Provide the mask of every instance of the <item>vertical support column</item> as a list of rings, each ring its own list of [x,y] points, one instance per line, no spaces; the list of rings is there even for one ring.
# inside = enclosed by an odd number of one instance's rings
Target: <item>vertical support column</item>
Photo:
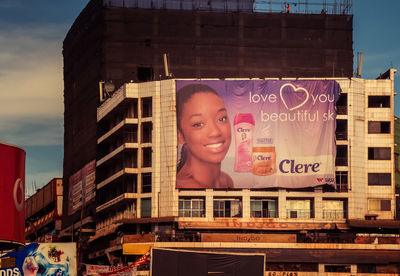
[[[322,219],[323,217],[323,206],[322,191],[322,187],[316,187],[314,190],[314,218],[317,219]]]
[[[250,190],[248,189],[244,189],[242,193],[242,217],[245,218],[250,218]]]
[[[279,218],[287,218],[286,203],[286,190],[284,189],[279,189],[278,194],[278,202]]]
[[[205,209],[206,217],[208,220],[212,220],[213,218],[213,190],[211,189],[206,189],[205,205]]]

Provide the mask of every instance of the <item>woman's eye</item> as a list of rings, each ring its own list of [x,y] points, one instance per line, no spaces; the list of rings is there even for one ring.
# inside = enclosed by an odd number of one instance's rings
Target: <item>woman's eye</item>
[[[227,116],[223,116],[217,120],[221,121],[219,122],[223,122],[227,120]]]
[[[202,127],[203,125],[203,123],[201,122],[195,122],[197,123],[193,123],[192,126],[196,128]]]

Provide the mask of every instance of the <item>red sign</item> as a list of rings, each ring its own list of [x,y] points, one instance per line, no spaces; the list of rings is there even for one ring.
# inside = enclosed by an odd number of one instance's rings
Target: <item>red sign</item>
[[[25,151],[22,149],[11,145],[0,143],[0,225],[0,239],[5,240],[24,243],[25,239],[25,157]]]
[[[130,271],[132,269],[139,266],[144,264],[147,262],[150,255],[150,253],[149,251],[147,252],[133,263],[123,268],[109,272],[104,273],[100,273],[101,276],[105,276],[116,275],[122,272]]]

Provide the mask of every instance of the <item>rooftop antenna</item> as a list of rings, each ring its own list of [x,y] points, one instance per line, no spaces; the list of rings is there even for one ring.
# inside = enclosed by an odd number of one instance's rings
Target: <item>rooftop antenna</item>
[[[164,63],[165,75],[167,78],[172,76],[172,75],[169,71],[169,67],[168,54],[166,53],[164,53],[163,56]]]
[[[363,52],[358,52],[357,55],[357,63],[358,61],[357,68],[357,72],[355,74],[356,77],[361,77],[362,73],[363,57]]]

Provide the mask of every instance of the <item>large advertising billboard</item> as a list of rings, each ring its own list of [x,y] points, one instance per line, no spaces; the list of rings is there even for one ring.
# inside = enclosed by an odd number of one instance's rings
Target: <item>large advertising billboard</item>
[[[24,243],[25,241],[25,162],[25,158],[26,154],[24,150],[18,147],[2,143],[0,143],[0,223],[0,240],[10,241]]]
[[[245,188],[300,188],[317,186],[326,184],[335,186],[335,168],[336,146],[335,141],[336,119],[335,104],[341,92],[339,84],[333,80],[201,80],[195,81],[179,80],[176,84],[176,100],[178,140],[177,188],[184,189],[210,188],[214,189]]]
[[[15,266],[4,268],[0,268],[0,275],[25,276],[33,276],[37,275],[48,276],[77,276],[76,249],[76,243],[31,243],[20,250],[6,254],[6,255],[1,258],[15,258]]]
[[[95,199],[95,176],[96,164],[95,159],[88,163],[82,168],[69,177],[69,200],[68,215],[71,215],[81,208]]]

